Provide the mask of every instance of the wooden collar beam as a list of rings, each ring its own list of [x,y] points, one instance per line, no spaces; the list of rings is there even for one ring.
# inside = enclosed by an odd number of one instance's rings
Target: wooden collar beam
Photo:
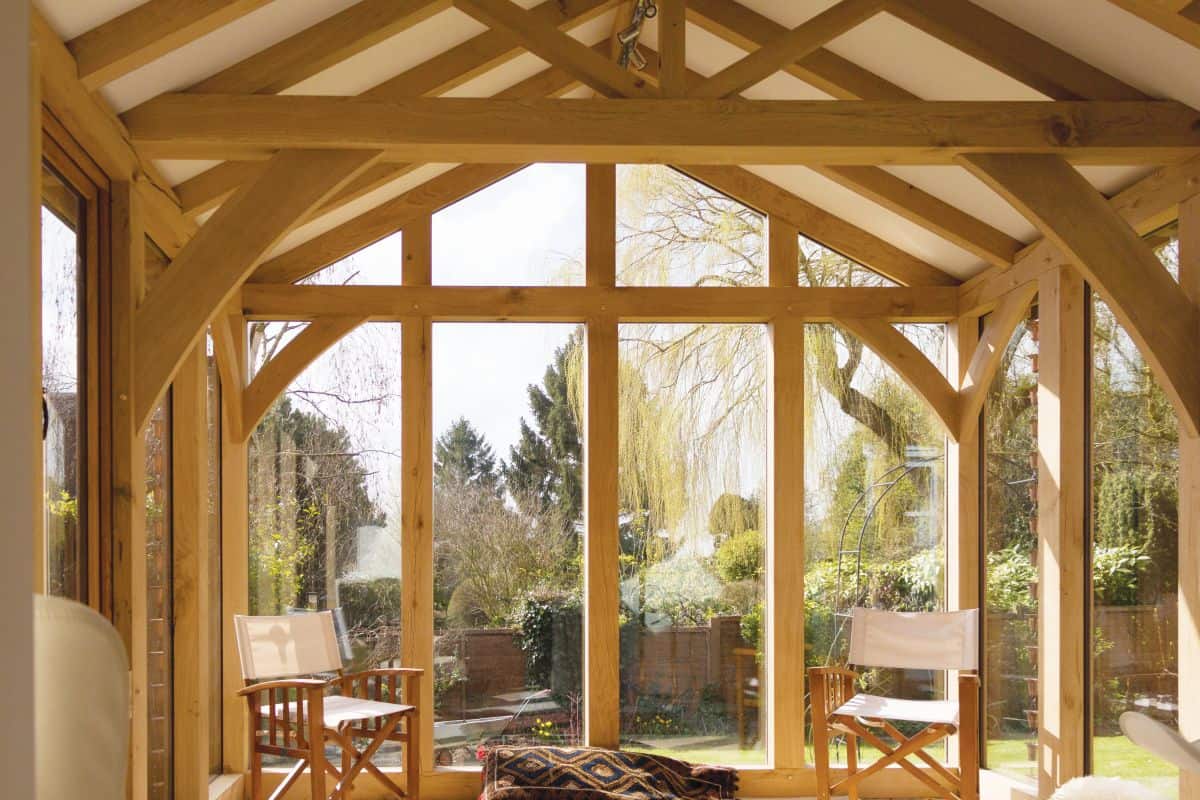
[[[266,158],[279,149],[380,149],[388,160],[472,163],[507,163],[539,160],[599,163],[798,164],[948,164],[961,155],[992,152],[1057,154],[1076,164],[1162,163],[1200,154],[1200,113],[1174,101],[1124,102],[904,102],[696,100],[509,100],[458,98],[413,99],[389,102],[319,96],[163,95],[124,115],[134,142],[149,158]]]
[[[864,287],[842,288],[716,287],[586,287],[326,286],[282,284],[246,284],[242,290],[243,311],[248,318],[272,320],[306,320],[329,316],[365,315],[369,321],[398,321],[418,315],[440,321],[472,321],[581,322],[600,316],[631,322],[661,321],[690,322],[762,323],[784,316],[818,323],[868,317],[890,322],[945,322],[958,316],[956,287]]]

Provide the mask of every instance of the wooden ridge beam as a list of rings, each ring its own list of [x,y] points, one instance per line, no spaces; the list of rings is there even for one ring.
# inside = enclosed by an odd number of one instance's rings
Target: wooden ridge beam
[[[327,350],[365,321],[366,316],[324,316],[315,318],[277,354],[260,369],[242,394],[242,418],[241,439],[246,440],[274,402],[301,373]]]
[[[467,98],[423,98],[389,102],[319,96],[215,95],[165,94],[124,115],[134,142],[146,156],[161,158],[262,158],[281,148],[386,150],[387,160],[462,163],[508,163],[534,161],[579,161],[595,163],[948,164],[960,155],[983,152],[1056,154],[1080,164],[1140,164],[1177,160],[1200,153],[1200,113],[1174,101],[1126,102],[902,102],[776,101],[663,99],[650,104],[640,100],[510,100]]]
[[[1200,1],[1164,4],[1153,0],[1108,0],[1113,4],[1189,44],[1194,47],[1200,47]]]
[[[880,238],[834,215],[745,169],[733,167],[688,165],[679,167],[683,172],[752,207],[780,218],[794,226],[807,237],[903,285],[920,285],[939,286],[956,285],[960,282],[952,276]]]
[[[1010,266],[1024,245],[1020,241],[880,168],[860,166],[814,166],[816,172],[972,253],[991,264],[1004,267]]]
[[[1099,99],[1104,100],[1147,100],[1147,95],[996,15],[966,0],[890,0],[887,10],[901,19],[1001,72],[1055,100]]]
[[[836,99],[849,100],[918,100],[915,95],[826,49],[820,48],[800,59],[783,67],[783,71],[825,92]],[[697,26],[747,52],[755,50],[787,33],[787,28],[743,5],[725,0],[688,0],[688,20]]]
[[[115,18],[70,40],[67,44],[79,66],[79,76],[85,86],[92,90],[111,82],[267,4],[271,0],[148,0]]]
[[[954,287],[792,287],[506,287],[336,286],[277,284],[246,284],[242,291],[244,314],[255,319],[302,320],[331,315],[366,315],[370,321],[394,320],[415,314],[441,321],[584,321],[599,309],[623,321],[765,322],[776,317],[796,317],[811,321],[831,321],[867,317],[899,322],[944,322],[957,316],[957,294]]]
[[[366,99],[388,100],[435,95],[452,89],[472,78],[511,60],[525,51],[504,32],[489,30],[386,81],[359,95]],[[220,204],[242,183],[257,173],[260,166],[251,161],[225,161],[183,182],[176,187],[184,213],[191,215],[199,214]],[[614,4],[615,0],[563,0],[547,0],[529,11],[537,17],[561,28],[568,29],[593,19]],[[528,97],[553,96],[564,89],[556,88],[565,72],[551,67],[497,96]],[[388,181],[369,182],[366,174],[329,200],[320,212],[330,210]],[[539,93],[534,85],[539,79],[547,88]],[[404,173],[397,171],[395,178]]]
[[[889,323],[878,319],[855,318],[841,320],[838,324],[853,334],[894,370],[916,393],[929,410],[933,412],[951,439],[957,442],[960,433],[959,416],[959,394],[942,373],[911,341]]]
[[[1200,193],[1200,156],[1187,161],[1163,167],[1112,197],[1108,203],[1140,236],[1168,223],[1176,217],[1180,203]],[[1042,273],[1069,260],[1052,240],[1043,238],[1025,248],[1011,268],[987,270],[963,283],[960,289],[960,306],[963,314],[977,316],[983,313],[1005,294],[1020,285],[1037,280]]]
[[[509,0],[455,0],[456,7],[493,29],[505,31],[533,54],[566,71],[587,85],[608,96],[615,97],[651,97],[657,94],[644,81],[565,33]]]
[[[820,49],[828,42],[873,17],[885,6],[885,0],[841,0],[837,4],[817,14],[797,27],[778,36],[707,79],[691,92],[690,96],[704,98],[720,98],[738,94],[778,71]]]
[[[430,214],[521,169],[524,165],[466,165],[457,167],[322,234],[263,263],[250,277],[250,283],[289,283],[300,280],[394,233],[424,215]]]
[[[1022,156],[990,154],[967,157],[962,162],[1031,221],[1073,261],[1094,289],[1101,294],[1139,349],[1175,407],[1182,423],[1191,437],[1200,434],[1200,370],[1195,369],[1195,357],[1200,345],[1200,313],[1143,241],[1110,204],[1077,170],[1055,156]]]
[[[1016,328],[1025,317],[1032,301],[1037,292],[1037,284],[1020,286],[1008,294],[988,317],[986,325],[972,354],[960,387],[958,415],[959,429],[957,441],[961,443],[969,441],[978,434],[979,418],[991,383],[1000,367],[1004,352]]]
[[[310,77],[422,22],[451,7],[451,0],[360,0],[356,4],[230,66],[190,87],[187,91],[206,93],[277,93],[296,85]]]
[[[196,345],[218,310],[225,306],[262,256],[315,205],[377,159],[379,151],[342,151],[316,152],[296,150],[277,155],[258,179],[244,186],[190,240],[137,311],[134,322],[134,362],[137,373],[133,411],[138,428],[143,425],[189,349]]]

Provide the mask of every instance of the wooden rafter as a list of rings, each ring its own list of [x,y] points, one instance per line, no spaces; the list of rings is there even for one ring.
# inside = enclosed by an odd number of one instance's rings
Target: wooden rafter
[[[1016,328],[1025,317],[1031,302],[1037,292],[1037,285],[1033,284],[1019,287],[1008,294],[990,315],[969,362],[959,392],[958,422],[959,426],[958,441],[966,441],[978,433],[978,419],[992,381],[1000,367],[1004,352]]]
[[[80,79],[90,90],[109,83],[267,4],[271,0],[148,0],[115,18],[69,41],[67,45],[78,64]]]
[[[1053,99],[1060,100],[1092,99],[1113,100],[1146,100],[1145,94],[998,16],[966,0],[890,0],[888,8],[890,13]]]
[[[260,369],[242,394],[242,418],[241,439],[246,440],[273,403],[300,374],[322,354],[365,321],[365,315],[351,316],[325,316],[316,318],[310,323],[277,354]]]
[[[509,0],[455,0],[455,6],[492,28],[505,31],[531,52],[571,74],[582,82],[607,96],[620,97],[649,97],[657,94],[645,82],[587,46]]]
[[[994,227],[881,169],[873,167],[818,167],[816,171],[993,264],[1010,264],[1021,244]],[[912,94],[826,51],[819,50],[785,68],[788,72],[837,98],[884,101],[917,99]],[[708,0],[694,0],[690,8],[696,10],[692,18],[715,35],[742,49],[761,47],[786,34],[785,27],[741,5]]]
[[[515,58],[525,51],[504,32],[489,30],[364,92],[361,97],[383,100],[436,95],[454,88],[475,76]],[[184,213],[195,215],[215,207],[261,167],[254,162],[228,160],[176,186]],[[560,6],[559,0],[547,0],[529,11],[549,23],[565,29],[587,22],[613,5],[614,0],[569,0]],[[551,68],[505,92],[501,96],[521,97],[555,96],[564,72]],[[366,173],[329,200],[320,212],[333,209],[344,200],[349,200],[404,174],[398,165],[394,165],[389,177],[384,177],[385,166],[381,165],[375,181]],[[534,84],[539,79],[546,88],[539,93]]]
[[[986,155],[965,157],[963,163],[1031,221],[1073,261],[1094,288],[1102,296],[1136,344],[1175,407],[1189,435],[1200,434],[1200,370],[1195,369],[1195,357],[1200,345],[1200,311],[1192,304],[1146,244],[1111,205],[1078,171],[1056,156]]]
[[[507,321],[582,322],[603,308],[604,313],[628,322],[651,321],[765,322],[777,317],[794,317],[812,321],[837,321],[849,318],[873,317],[892,322],[944,322],[958,315],[955,287],[514,287],[334,286],[279,284],[245,284],[242,296],[245,316],[257,319],[304,320],[330,315],[365,315],[372,321],[392,321],[416,314],[442,321]]]
[[[1197,193],[1200,188],[1200,157],[1164,167],[1118,193],[1108,203],[1140,236],[1162,227],[1176,217],[1180,203]],[[959,305],[962,313],[977,316],[985,312],[1001,297],[1021,285],[1037,280],[1041,274],[1069,260],[1050,239],[1040,239],[1022,251],[1015,264],[1009,269],[992,268],[984,271],[964,283],[959,290]]]
[[[300,280],[392,234],[423,215],[429,214],[501,179],[524,167],[519,165],[465,165],[455,168],[365,212],[297,247],[264,262],[250,278],[253,283],[287,283]]]
[[[258,179],[243,186],[185,246],[135,315],[135,363],[137,374],[133,411],[137,426],[143,425],[188,350],[197,343],[218,309],[222,309],[262,256],[316,204],[378,158],[379,151],[339,151],[317,152],[298,150],[278,154]]]
[[[915,95],[826,49],[820,48],[800,59],[783,67],[783,71],[808,83],[837,99],[850,100],[911,100],[918,99]],[[739,3],[722,0],[688,0],[688,21],[747,52],[763,46],[788,32],[787,28]]]
[[[879,319],[849,318],[840,321],[839,325],[852,333],[895,371],[917,394],[938,419],[952,440],[958,441],[959,433],[959,394],[942,373],[910,340],[888,323]]]
[[[190,87],[187,91],[211,93],[278,93],[449,8],[451,0],[360,0],[356,4],[230,66]]]
[[[515,162],[532,160],[641,163],[946,164],[962,153],[999,152],[1058,154],[1078,164],[1141,164],[1176,160],[1200,153],[1200,113],[1174,101],[1120,102],[900,102],[661,100],[507,100],[467,98],[433,98],[387,102],[319,96],[213,95],[166,94],[123,116],[136,144],[149,156],[164,158],[259,158],[285,148],[383,149],[388,160],[475,163]]]
[[[751,52],[733,64],[715,74],[693,90],[691,96],[709,98],[727,97],[738,94],[783,68],[815,52],[831,40],[871,18],[883,8],[886,0],[842,0],[833,6]]]
[[[777,216],[793,225],[807,237],[903,285],[956,285],[958,280],[928,263],[760,177],[749,171],[738,167],[688,165],[680,167],[682,171],[726,194],[766,213]]]
[[[1153,0],[1108,0],[1113,4],[1195,47],[1200,47],[1200,0],[1164,3]]]
[[[1009,266],[1024,246],[1020,241],[977,219],[958,208],[912,185],[881,168],[861,166],[814,166],[815,171],[970,252],[992,265]]]

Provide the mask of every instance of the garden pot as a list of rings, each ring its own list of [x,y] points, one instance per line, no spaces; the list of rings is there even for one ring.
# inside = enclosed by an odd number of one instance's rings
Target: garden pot
[[[1032,730],[1037,730],[1038,726],[1038,709],[1026,709],[1024,712],[1028,727]]]
[[[1037,761],[1037,748],[1038,744],[1036,740],[1025,742],[1027,750],[1027,759],[1030,761]]]
[[[1036,699],[1038,686],[1038,678],[1034,677],[1025,678],[1026,689],[1028,697]]]

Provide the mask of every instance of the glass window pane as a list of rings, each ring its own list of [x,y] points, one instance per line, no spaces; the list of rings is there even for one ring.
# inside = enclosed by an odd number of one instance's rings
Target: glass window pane
[[[1036,782],[1038,654],[1037,626],[1037,365],[1038,350],[1036,311],[1016,329],[1005,351],[1000,368],[989,389],[984,412],[984,446],[985,624],[984,715],[987,768],[1026,782]]]
[[[764,241],[764,215],[669,167],[654,165],[618,165],[617,170],[617,281],[619,285],[663,286],[760,286],[766,283],[766,259]]]
[[[768,341],[764,325],[723,325],[627,324],[620,326],[620,452],[621,746],[701,762],[754,765],[766,763],[765,718],[760,704],[768,666],[762,661],[765,614],[764,507],[767,417],[765,387]]]
[[[473,764],[480,744],[505,742],[573,745],[581,743],[582,665],[582,524],[581,407],[582,330],[571,324],[435,324],[433,334],[434,496],[435,762],[442,766]]]
[[[586,232],[586,167],[581,164],[534,164],[433,214],[433,284],[445,285],[583,285]]]
[[[368,323],[351,332],[310,365],[275,402],[251,435],[248,452],[249,510],[249,597],[251,614],[272,615],[338,608],[345,624],[339,634],[344,666],[350,670],[378,666],[400,666],[401,497],[400,492],[400,325],[391,323]],[[271,337],[281,335],[282,328],[251,323],[250,339],[266,351],[280,349]],[[389,743],[375,760],[382,766],[399,766],[399,750]]]
[[[806,565],[805,570],[806,666],[846,664],[849,641],[849,613],[856,605],[900,611],[931,611],[945,608],[945,438],[937,419],[903,381],[858,339],[830,324],[807,325],[805,343],[806,401]],[[872,669],[864,673],[865,689],[873,693],[916,699],[944,697],[944,672]],[[844,746],[830,752],[833,759],[844,759]]]
[[[401,285],[403,257],[401,232],[396,232],[321,270],[297,282],[302,285]]]
[[[52,170],[45,166],[42,175],[43,202],[41,211],[42,351],[44,505],[46,592],[86,602],[86,537],[82,521],[86,519],[84,483],[87,472],[81,455],[85,436],[86,407],[82,392],[82,370],[85,351],[83,316],[84,281],[82,199]]]
[[[803,287],[831,287],[835,286],[848,287],[893,287],[899,285],[889,279],[828,248],[801,235],[799,241],[798,284]]]
[[[153,413],[144,433],[145,467],[145,512],[146,538],[148,686],[147,696],[149,719],[149,799],[154,800],[169,800],[173,795],[173,620],[171,445],[172,428],[170,390],[167,396]]]
[[[1163,796],[1178,796],[1178,769],[1133,746],[1120,732],[1116,721],[1125,710],[1142,711],[1174,727],[1178,724],[1177,601],[1178,577],[1178,427],[1176,414],[1141,354],[1103,301],[1093,295],[1092,309],[1091,434],[1092,531],[1091,568],[1093,589],[1091,618],[1092,696],[1091,700],[1092,766],[1095,773],[1141,781]],[[1159,247],[1160,255],[1172,253],[1171,247]]]

